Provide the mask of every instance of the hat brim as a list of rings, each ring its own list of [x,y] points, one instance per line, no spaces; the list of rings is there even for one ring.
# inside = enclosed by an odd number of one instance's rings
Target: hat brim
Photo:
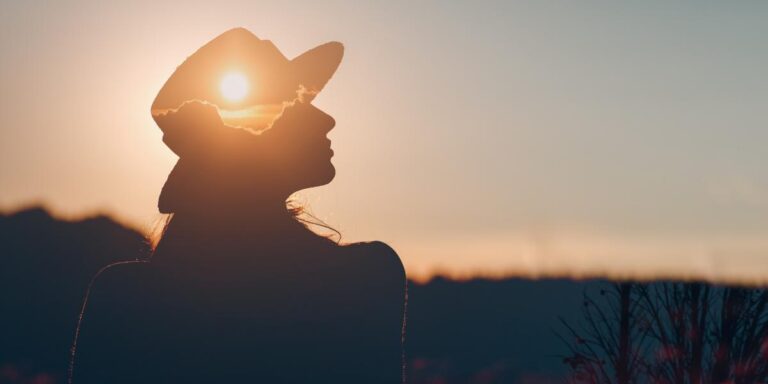
[[[341,62],[344,52],[344,46],[338,42],[328,42],[307,51],[291,60],[292,71],[298,75],[300,84],[309,92],[311,97],[319,93],[333,76]]]

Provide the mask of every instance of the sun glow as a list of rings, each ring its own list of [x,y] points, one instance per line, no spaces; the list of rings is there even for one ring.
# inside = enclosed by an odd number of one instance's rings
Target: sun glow
[[[248,79],[243,74],[236,72],[225,74],[220,83],[220,91],[223,97],[229,101],[234,101],[232,102],[240,101],[247,95],[249,88]]]

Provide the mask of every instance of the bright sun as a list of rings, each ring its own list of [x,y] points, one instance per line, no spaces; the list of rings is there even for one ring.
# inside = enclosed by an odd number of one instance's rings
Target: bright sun
[[[225,75],[222,79],[220,85],[220,90],[223,97],[230,101],[240,101],[247,95],[249,87],[247,78],[242,73],[233,72]]]

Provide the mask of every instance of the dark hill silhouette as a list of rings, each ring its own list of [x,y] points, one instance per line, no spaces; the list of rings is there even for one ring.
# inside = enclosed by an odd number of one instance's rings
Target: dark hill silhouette
[[[150,248],[141,234],[104,216],[97,216],[75,221],[58,220],[42,208],[36,207],[0,216],[0,314],[0,383],[25,382],[35,377],[36,382],[64,382],[69,356],[69,349],[83,294],[90,279],[100,268],[112,262],[146,256]]]
[[[440,382],[451,383],[551,382],[568,372],[562,360],[565,348],[552,331],[558,327],[557,315],[571,320],[578,317],[583,288],[596,285],[597,281],[583,282],[554,279],[532,280],[523,279],[454,281],[438,278],[426,284],[410,283],[406,349],[409,361],[410,383]],[[83,294],[90,279],[98,269],[112,262],[146,257],[150,248],[141,234],[104,216],[74,221],[58,220],[39,207],[0,216],[0,280],[2,316],[0,320],[0,383],[25,383],[36,376],[36,382],[63,383],[66,376],[70,345]]]
[[[559,330],[558,315],[572,322],[579,317],[584,289],[592,290],[603,283],[597,280],[579,281],[560,279],[548,279],[534,280],[519,278],[496,280],[477,279],[463,282],[437,278],[424,285],[413,284],[409,290],[408,332],[406,348],[410,357],[410,382],[423,383],[539,383],[562,382],[567,372],[561,357],[568,352],[553,331]]]

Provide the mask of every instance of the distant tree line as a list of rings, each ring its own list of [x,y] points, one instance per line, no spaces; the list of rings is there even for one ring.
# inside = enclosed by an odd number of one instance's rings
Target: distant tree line
[[[681,384],[707,384],[711,383],[748,384],[768,382],[768,291],[764,289],[717,286],[699,282],[658,282],[648,283],[623,282],[608,284],[598,292],[585,292],[582,310],[582,321],[573,325],[561,319],[563,328],[558,334],[570,351],[563,361],[570,366],[569,383],[621,384],[636,383]]]

